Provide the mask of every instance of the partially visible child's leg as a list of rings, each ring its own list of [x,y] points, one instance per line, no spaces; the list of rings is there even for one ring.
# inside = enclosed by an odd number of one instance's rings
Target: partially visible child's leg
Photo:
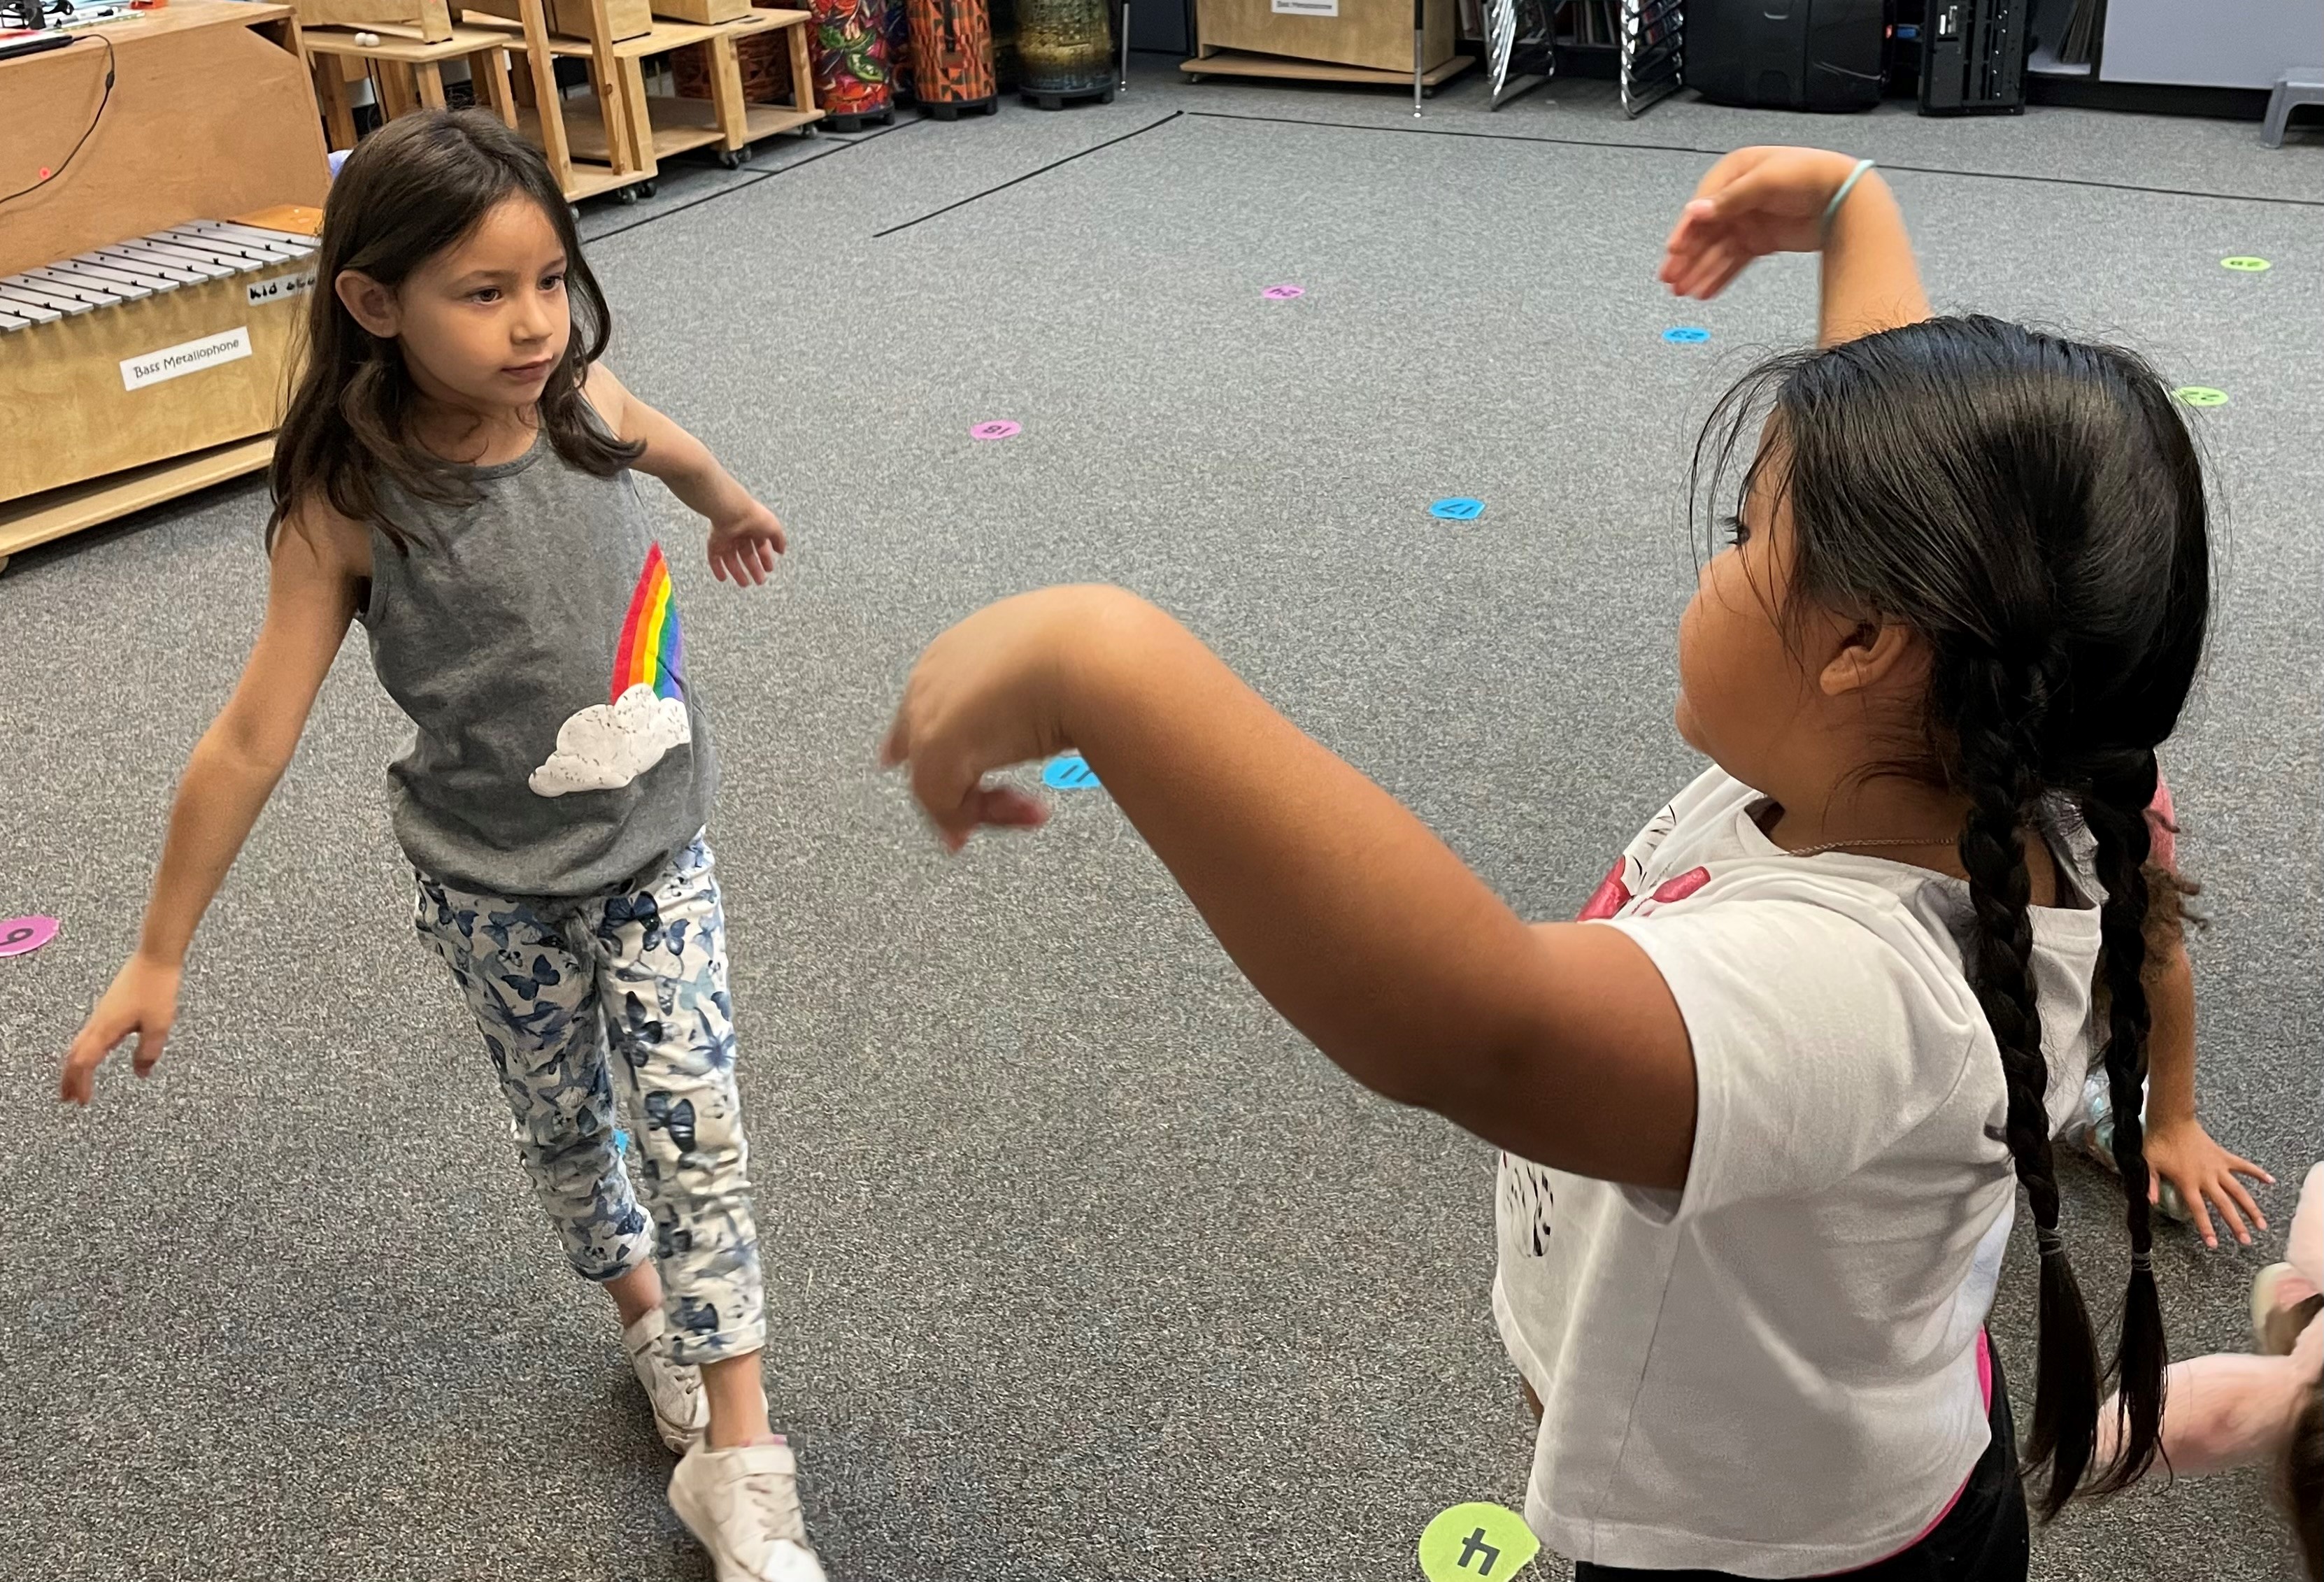
[[[596,1283],[613,1282],[651,1263],[652,1237],[614,1144],[614,1102],[590,962],[574,953],[558,921],[525,901],[469,895],[423,877],[416,920],[420,932],[450,965],[474,1013],[512,1111],[520,1156],[577,1274]]]
[[[2324,1301],[2324,1164],[2318,1164],[2308,1173],[2287,1237],[2285,1261],[2267,1265],[2254,1277],[2251,1304],[2254,1333],[2261,1353],[2276,1356],[2291,1354],[2304,1329],[2316,1319]]]
[[[697,841],[645,884],[604,902],[594,920],[594,944],[609,1038],[638,1127],[641,1192],[652,1215],[652,1233],[673,1356],[703,1367],[713,1399],[712,1443],[715,1449],[747,1442],[768,1432],[756,1370],[764,1338],[763,1292],[747,1172],[748,1150],[733,1071],[736,1049],[726,980],[723,917],[708,851]]]
[[[759,1357],[764,1344],[763,1291],[748,1174],[748,1149],[734,1074],[736,1049],[728,990],[723,915],[710,852],[698,838],[662,869],[600,904],[593,944],[608,1034],[638,1129],[642,1194],[649,1205],[674,1357],[700,1366],[710,1403],[709,1440],[685,1457],[670,1483],[671,1505],[714,1556],[719,1576],[821,1582],[798,1502],[793,1452],[769,1427]]]
[[[2286,1242],[2286,1258],[2313,1288],[2324,1289],[2324,1162],[2312,1166],[2305,1178]]]
[[[659,1432],[679,1453],[705,1431],[706,1407],[693,1373],[662,1356],[660,1300],[650,1222],[636,1200],[616,1140],[614,1094],[597,989],[586,939],[568,938],[574,916],[543,903],[469,894],[422,877],[415,920],[420,932],[451,967],[468,1001],[510,1106],[519,1155],[576,1273],[605,1287],[621,1314],[626,1348],[655,1412]]]

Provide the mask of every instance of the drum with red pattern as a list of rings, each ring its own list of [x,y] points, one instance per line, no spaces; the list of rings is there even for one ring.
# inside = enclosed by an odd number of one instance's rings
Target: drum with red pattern
[[[817,105],[833,119],[877,116],[892,111],[887,45],[885,0],[811,0],[813,35],[812,55]]]
[[[991,106],[997,92],[986,0],[908,0],[916,97],[942,118],[947,109]]]

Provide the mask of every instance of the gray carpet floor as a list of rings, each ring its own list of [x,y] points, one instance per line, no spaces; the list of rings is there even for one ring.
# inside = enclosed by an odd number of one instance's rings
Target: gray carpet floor
[[[1362,1093],[1284,1028],[1237,976],[1101,793],[1062,797],[1054,828],[946,860],[925,836],[872,744],[918,644],[1000,594],[1066,578],[1111,578],[1163,601],[1308,728],[1412,805],[1518,907],[1568,915],[1611,851],[1692,768],[1669,724],[1674,621],[1691,585],[1683,456],[1711,400],[1756,354],[1812,333],[1812,264],[1765,265],[1710,306],[1674,306],[1652,285],[1656,249],[1711,159],[1740,142],[1835,141],[1891,161],[1940,305],[2032,317],[2144,349],[2174,382],[2212,384],[2232,401],[2198,417],[2226,510],[2218,639],[2196,707],[2165,758],[2215,923],[2198,943],[2204,1106],[2217,1134],[2276,1171],[2276,1231],[2236,1249],[2166,1233],[2156,1258],[2176,1351],[2241,1345],[2251,1273],[2278,1247],[2293,1182],[2319,1151],[2324,157],[2313,143],[2263,152],[2252,126],[2040,110],[2019,120],[1813,119],[1672,103],[1625,122],[1601,84],[1566,84],[1489,116],[1459,84],[1416,122],[1395,96],[1184,85],[1144,60],[1111,105],[792,144],[737,172],[674,170],[653,200],[591,208],[592,257],[617,315],[612,357],[630,386],[701,435],[791,525],[797,544],[776,584],[745,593],[712,583],[696,525],[656,490],[696,677],[721,725],[721,851],[769,1277],[769,1386],[834,1577],[897,1582],[1399,1578],[1428,1515],[1471,1497],[1520,1503],[1530,1426],[1488,1314],[1490,1150]],[[62,918],[41,953],[0,962],[0,1524],[10,1573],[32,1577],[705,1578],[707,1567],[662,1503],[667,1467],[613,1339],[540,1224],[453,986],[410,937],[408,879],[384,822],[382,770],[404,730],[355,644],[200,937],[178,1035],[150,1083],[110,1069],[89,1112],[51,1098],[60,1051],[132,939],[184,754],[228,691],[262,610],[261,494],[229,487],[21,557],[0,580],[0,911]],[[2041,1577],[2292,1575],[2256,1473],[2144,1488],[2036,1539]],[[2110,1182],[2070,1180],[2084,1280],[2109,1302],[2124,1267]],[[2018,1249],[1995,1329],[2021,1384],[2031,1356],[2030,1265]],[[1446,494],[1488,503],[1472,524],[1423,513]],[[1001,445],[967,438],[973,423],[1014,418]],[[2239,277],[2222,256],[2253,253],[2276,267]]]

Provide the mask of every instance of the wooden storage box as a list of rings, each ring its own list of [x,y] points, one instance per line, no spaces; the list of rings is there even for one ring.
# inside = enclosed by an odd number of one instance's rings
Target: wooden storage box
[[[665,18],[707,25],[723,23],[748,15],[752,7],[752,0],[650,0],[652,14]]]
[[[345,26],[361,28],[374,23],[417,30],[420,41],[436,42],[453,37],[453,13],[451,0],[294,0],[300,25],[309,27]]]
[[[1197,0],[1198,55],[1228,50],[1400,73],[1409,76],[1415,69],[1414,10],[1411,0]],[[1422,70],[1434,69],[1455,53],[1453,0],[1424,0]]]
[[[610,26],[609,42],[641,36],[652,31],[653,6],[650,0],[604,0]],[[567,37],[587,39],[593,37],[590,0],[545,0],[549,32]],[[521,21],[520,0],[462,0],[466,7]]]

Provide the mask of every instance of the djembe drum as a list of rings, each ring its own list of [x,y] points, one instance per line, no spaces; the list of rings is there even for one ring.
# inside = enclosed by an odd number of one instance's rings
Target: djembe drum
[[[908,0],[887,0],[886,30],[888,47],[888,65],[892,97],[898,105],[916,97],[911,57],[909,13]]]
[[[867,122],[890,122],[894,115],[887,55],[885,0],[810,0],[814,19],[811,51],[817,102],[835,131],[856,132]]]
[[[1101,103],[1112,103],[1117,87],[1107,0],[1016,0],[1019,18],[1017,42],[1021,67],[1020,93],[1027,101],[1048,110],[1061,109],[1067,101],[1093,99]]]
[[[923,109],[938,120],[954,120],[964,113],[992,113],[998,106],[986,0],[908,0],[915,94]]]

